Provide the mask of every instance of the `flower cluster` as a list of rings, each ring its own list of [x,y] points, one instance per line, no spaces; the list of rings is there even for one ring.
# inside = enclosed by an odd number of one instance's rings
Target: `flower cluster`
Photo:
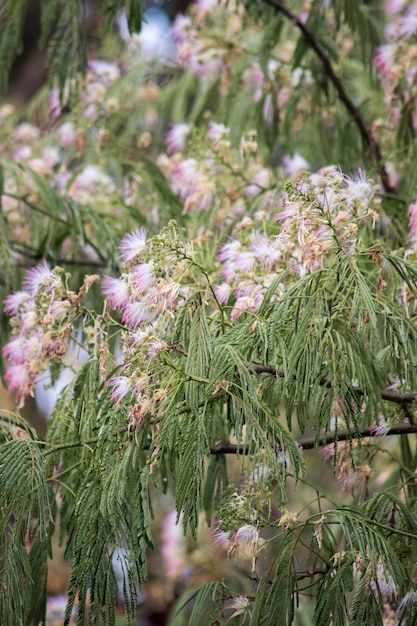
[[[416,86],[417,66],[417,9],[414,2],[406,2],[400,7],[393,7],[390,13],[389,22],[385,29],[386,43],[379,47],[375,56],[374,61],[380,80],[384,83],[385,95],[392,124],[397,124],[401,116],[406,114],[409,118],[413,128],[417,130]]]
[[[236,558],[243,557],[250,558],[252,563],[252,571],[255,571],[256,562],[260,552],[266,547],[266,541],[260,536],[261,530],[259,515],[260,511],[254,508],[251,497],[244,485],[240,490],[233,493],[219,510],[220,517],[217,521],[212,534],[214,545],[221,547],[226,547],[228,557],[233,556]]]
[[[166,395],[160,381],[157,390],[152,387],[151,373],[155,360],[160,354],[172,349],[164,338],[169,335],[175,313],[187,295],[189,287],[185,278],[187,274],[187,257],[184,245],[180,239],[177,229],[172,223],[158,235],[148,239],[146,230],[141,228],[126,235],[120,244],[120,254],[122,262],[122,275],[118,278],[107,276],[103,278],[103,292],[110,306],[120,312],[123,328],[122,336],[123,354],[120,374],[110,379],[107,384],[112,388],[111,398],[119,404],[125,396],[132,396],[134,400],[131,415],[132,423],[138,424],[147,413],[154,413],[158,404]]]
[[[87,276],[82,287],[78,293],[68,290],[62,281],[62,271],[59,267],[52,270],[46,262],[40,265],[27,271],[23,285],[24,289],[7,297],[4,306],[5,313],[11,317],[12,339],[3,347],[3,355],[7,360],[5,377],[10,390],[15,392],[18,402],[22,404],[25,396],[33,392],[35,382],[53,360],[62,360],[67,352],[68,342],[74,330],[74,322],[80,313],[82,296],[99,276]]]

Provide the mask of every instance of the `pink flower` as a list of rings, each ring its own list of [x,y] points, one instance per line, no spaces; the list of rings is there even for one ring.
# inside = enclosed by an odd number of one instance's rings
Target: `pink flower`
[[[4,312],[9,316],[16,315],[21,312],[27,309],[29,305],[33,305],[33,301],[30,295],[25,291],[19,291],[9,295],[4,302]]]
[[[128,284],[126,280],[126,275],[122,275],[122,278],[116,278],[109,276],[105,276],[102,281],[102,290],[104,295],[108,300],[112,308],[119,310],[125,306],[128,301],[129,295],[129,291]]]
[[[5,377],[9,389],[15,392],[19,403],[20,404],[24,397],[33,390],[33,378],[30,374],[26,364],[21,363],[19,364],[11,364],[7,366]]]
[[[8,359],[10,363],[15,364],[20,364],[24,362],[26,358],[27,354],[27,340],[20,336],[13,339],[5,345],[2,351],[4,357]]]
[[[386,44],[377,48],[377,52],[374,58],[374,64],[377,69],[378,74],[381,79],[390,75],[395,61],[395,53],[396,47],[392,44]]]
[[[220,285],[214,285],[214,290],[219,303],[223,305],[227,303],[231,293],[232,289],[230,285],[226,283],[224,283]]]
[[[381,559],[378,559],[377,566],[376,579],[372,578],[370,585],[372,592],[377,599],[379,595],[378,588],[384,600],[389,602],[397,599],[397,591],[395,583],[392,577],[383,564]]]
[[[416,34],[417,30],[417,15],[414,7],[414,11],[410,8],[406,15],[403,16],[400,20],[398,32],[399,36],[405,39],[409,39],[412,36]]]
[[[214,545],[218,547],[222,547],[229,543],[231,534],[230,531],[224,531],[220,529],[221,520],[217,520],[216,524],[216,528],[213,530],[212,535]]]
[[[242,296],[237,299],[230,316],[232,321],[234,321],[237,319],[246,311],[255,312],[259,307],[254,298],[250,296]]]
[[[270,269],[278,262],[281,256],[281,246],[278,245],[277,238],[272,240],[266,236],[256,235],[250,245],[250,250],[253,255],[261,265],[266,266]]]
[[[152,293],[148,301],[155,307],[157,313],[161,313],[166,310],[171,308],[177,299],[181,287],[180,283],[173,281],[168,281],[164,282],[161,282],[158,286]]]
[[[121,400],[131,391],[132,387],[131,381],[128,377],[124,376],[118,376],[113,378],[108,382],[108,386],[113,388],[111,395],[111,400],[116,400],[116,404],[120,404]]]
[[[73,122],[66,122],[57,129],[56,134],[61,143],[63,147],[67,147],[72,144],[75,144],[77,137],[76,131]]]
[[[172,36],[175,41],[179,42],[183,41],[189,37],[192,26],[191,18],[182,14],[178,14],[175,19],[172,26],[171,31]]]
[[[230,128],[228,128],[223,124],[219,124],[214,122],[210,122],[209,127],[207,134],[207,138],[215,143],[219,142],[222,139],[226,138],[230,132]]]
[[[255,262],[254,256],[251,251],[242,250],[242,244],[238,240],[233,240],[221,246],[218,256],[218,260],[223,263],[222,274],[227,282],[236,277],[236,274],[240,274],[251,271]]]
[[[235,534],[233,538],[233,542],[242,542],[251,545],[256,545],[258,541],[259,537],[259,533],[258,528],[250,524],[246,524],[238,529]]]
[[[154,272],[154,261],[152,260],[149,262],[140,264],[131,269],[131,274],[133,278],[135,288],[140,294],[146,292],[155,282],[156,278]]]
[[[50,291],[62,285],[60,278],[55,274],[46,261],[45,261],[36,267],[29,269],[26,273],[23,283],[25,290],[32,296],[36,294],[41,287],[43,290]]]
[[[170,154],[175,152],[180,151],[184,148],[186,143],[186,139],[191,130],[190,126],[185,123],[179,123],[173,125],[170,130],[166,133],[165,141],[167,148],[167,152]]]
[[[172,511],[166,515],[163,522],[162,531],[162,542],[161,551],[165,568],[169,579],[184,576],[184,568],[186,571],[186,544],[180,525],[176,523],[177,511]]]
[[[101,79],[105,83],[113,84],[120,76],[120,71],[116,63],[100,60],[92,60],[87,64],[97,78]]]
[[[132,261],[145,249],[147,236],[147,232],[145,228],[141,227],[126,235],[122,240],[119,248],[120,254],[124,263],[128,263]]]
[[[133,302],[127,304],[124,309],[122,320],[124,324],[130,328],[135,328],[141,323],[146,321],[150,321],[154,316],[145,306],[142,302]]]

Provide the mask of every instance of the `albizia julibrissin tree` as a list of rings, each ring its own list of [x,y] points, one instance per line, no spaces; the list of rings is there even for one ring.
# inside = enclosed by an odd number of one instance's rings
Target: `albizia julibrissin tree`
[[[236,563],[236,578],[213,579],[198,590],[188,589],[171,624],[325,625],[417,624],[417,555],[415,405],[417,394],[417,292],[416,109],[417,14],[414,2],[306,2],[198,0],[188,16],[178,16],[171,28],[178,56],[157,63],[140,59],[140,37],[128,37],[124,49],[108,40],[101,60],[90,60],[86,76],[71,84],[60,79],[49,97],[50,123],[37,126],[9,105],[2,105],[0,246],[5,315],[11,320],[3,351],[5,379],[20,405],[48,378],[54,380],[66,363],[67,352],[80,350],[81,366],[55,403],[45,441],[16,413],[1,412],[0,481],[0,622],[6,624],[43,624],[48,556],[56,524],[71,565],[66,624],[76,604],[78,624],[115,624],[115,554],[122,570],[127,619],[134,623],[138,592],[147,575],[146,556],[153,543],[150,525],[153,493],[173,490],[179,525],[196,539],[202,511],[212,528],[213,543]],[[227,472],[231,453],[240,457],[242,474],[234,483]],[[334,479],[324,481],[317,467],[326,457]],[[307,449],[315,449],[316,462],[305,463]],[[39,100],[34,119],[43,119]]]

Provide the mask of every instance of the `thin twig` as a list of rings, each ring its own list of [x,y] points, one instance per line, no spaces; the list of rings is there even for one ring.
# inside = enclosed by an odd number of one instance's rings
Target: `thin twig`
[[[302,22],[300,18],[289,10],[283,3],[278,0],[264,0],[265,3],[270,5],[287,17],[302,33],[311,48],[321,60],[326,74],[336,89],[339,98],[351,116],[353,121],[357,126],[363,140],[368,147],[374,159],[384,189],[387,194],[393,194],[395,190],[390,183],[388,174],[384,165],[380,148],[375,138],[369,125],[362,115],[360,111],[349,96],[342,82],[335,71],[328,55],[319,43],[313,32]]]

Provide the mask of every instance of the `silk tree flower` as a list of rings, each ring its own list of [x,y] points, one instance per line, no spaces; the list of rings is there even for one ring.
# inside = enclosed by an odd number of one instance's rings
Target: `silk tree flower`
[[[224,283],[220,284],[215,284],[214,287],[213,287],[217,298],[220,304],[225,305],[228,301],[231,294],[232,290],[231,286],[227,283]]]
[[[129,299],[129,290],[128,277],[125,273],[119,278],[109,276],[105,276],[102,280],[102,290],[103,294],[107,299],[111,307],[117,310],[122,310],[126,305]]]
[[[33,268],[30,268],[26,273],[23,283],[24,289],[33,297],[41,287],[43,291],[52,291],[61,287],[62,283],[60,278],[56,271],[53,271],[46,260],[39,265]]]
[[[33,394],[35,383],[39,377],[47,368],[51,360],[62,360],[67,351],[68,341],[73,331],[73,322],[80,312],[79,304],[83,295],[98,277],[88,275],[78,293],[67,290],[61,279],[62,270],[58,268],[52,269],[46,261],[37,266],[27,271],[23,281],[24,290],[8,296],[4,304],[4,311],[12,318],[12,339],[3,347],[3,354],[6,360],[5,378],[10,389],[15,392],[18,403],[22,406],[26,395]]]
[[[175,18],[171,28],[171,34],[175,42],[180,42],[185,40],[190,37],[190,31],[192,31],[192,22],[190,17],[179,13]]]
[[[148,262],[142,263],[132,268],[130,273],[132,277],[133,286],[135,291],[139,294],[147,292],[156,282],[155,267],[154,261],[152,259]]]
[[[143,226],[124,236],[121,242],[119,249],[120,255],[124,263],[128,264],[135,260],[145,248],[147,237],[147,231]]]
[[[129,302],[123,307],[123,312],[122,321],[128,328],[132,329],[136,329],[142,322],[146,322],[150,321],[154,318],[156,314],[151,312],[144,302],[137,301]]]
[[[381,559],[379,558],[377,563],[376,572],[376,577],[373,577],[370,582],[370,589],[377,599],[379,595],[378,590],[382,594],[383,600],[389,602],[396,601],[398,596],[396,585],[390,573],[384,565]]]
[[[218,259],[222,264],[222,274],[227,282],[234,278],[236,273],[249,272],[253,267],[255,261],[254,256],[250,251],[242,249],[243,248],[242,243],[238,240],[234,239],[223,245],[220,249],[218,255]]]
[[[221,525],[221,520],[216,520],[216,526],[212,532],[212,536],[213,544],[218,547],[223,547],[228,545],[230,541],[231,536],[231,532],[229,531],[222,530]]]
[[[165,139],[168,154],[180,151],[185,147],[187,136],[191,133],[191,128],[189,124],[183,123],[179,123],[177,124],[173,124],[171,128],[167,133]]]
[[[55,134],[59,141],[61,145],[65,148],[76,143],[77,139],[77,132],[75,126],[73,122],[65,122],[56,129]]]
[[[240,556],[245,556],[251,558],[252,562],[252,572],[255,568],[256,560],[261,550],[266,547],[266,541],[260,537],[260,528],[251,523],[244,524],[236,529],[235,531],[223,528],[223,521],[219,519],[215,522],[215,527],[212,533],[213,545],[220,547],[225,547],[227,550],[227,557],[234,556],[237,558]],[[237,504],[238,500],[232,496],[230,504],[233,509],[242,505]]]
[[[215,145],[220,141],[227,138],[230,133],[230,129],[223,124],[219,124],[212,121],[209,124],[209,128],[206,135],[207,139]]]
[[[75,178],[68,190],[68,194],[73,198],[83,203],[91,202],[92,198],[91,194],[94,194],[96,200],[108,201],[108,195],[114,193],[116,187],[113,181],[98,165],[87,164]]]
[[[33,307],[33,302],[30,294],[26,291],[19,291],[9,295],[6,299],[5,298],[3,309],[7,316],[15,316],[28,310]]]
[[[223,611],[233,610],[232,614],[228,618],[226,624],[230,621],[236,617],[240,615],[245,615],[249,613],[250,605],[250,601],[248,597],[243,595],[239,595],[231,599],[225,601]]]
[[[113,389],[110,396],[112,400],[116,400],[116,404],[120,404],[123,398],[132,391],[132,379],[126,376],[116,376],[108,381],[107,385]]]
[[[107,61],[99,60],[90,60],[88,63],[88,67],[90,71],[92,71],[97,78],[105,83],[110,85],[114,83],[120,76],[120,70],[117,63]]]

